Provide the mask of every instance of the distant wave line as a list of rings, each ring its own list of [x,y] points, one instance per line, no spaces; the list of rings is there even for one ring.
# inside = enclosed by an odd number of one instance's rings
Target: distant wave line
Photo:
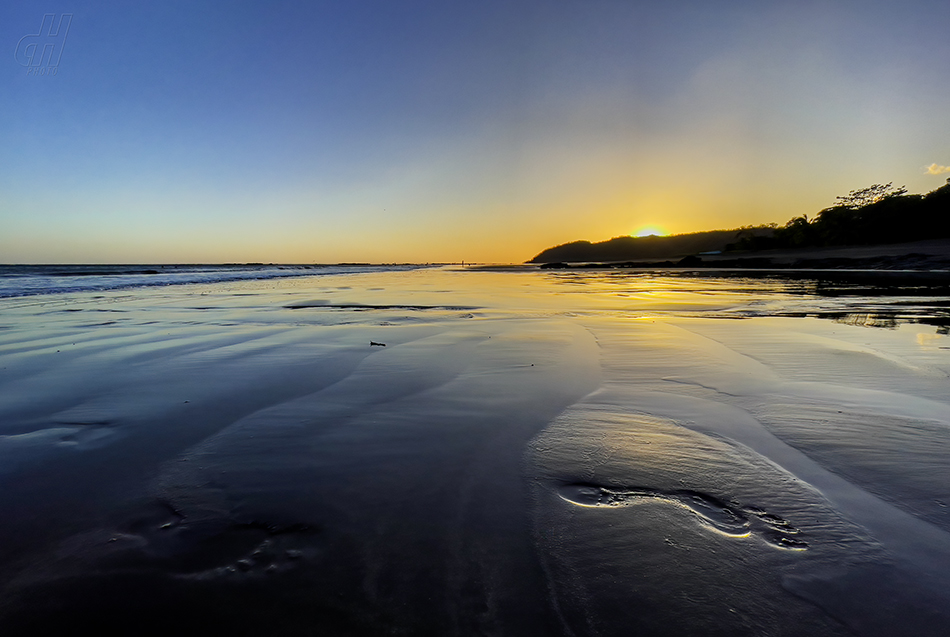
[[[230,264],[226,265],[173,265],[167,266],[131,265],[0,265],[0,299],[64,293],[78,293],[176,285],[226,282],[327,275],[415,269],[426,266],[416,265],[295,265]]]

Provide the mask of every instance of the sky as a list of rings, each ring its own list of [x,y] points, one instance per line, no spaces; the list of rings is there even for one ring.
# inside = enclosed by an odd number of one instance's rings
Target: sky
[[[950,178],[950,3],[945,0],[645,1],[623,0],[413,0],[70,2],[25,0],[0,7],[0,263],[441,262],[523,262],[549,246],[581,239],[599,241],[652,228],[678,233],[778,222],[821,210],[851,190],[889,181],[924,194]],[[45,14],[71,14],[67,29],[41,30]]]

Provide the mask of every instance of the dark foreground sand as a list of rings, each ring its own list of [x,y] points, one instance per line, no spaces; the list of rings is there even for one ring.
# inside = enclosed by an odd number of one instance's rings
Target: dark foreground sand
[[[925,301],[820,297],[785,282],[670,279],[609,273],[463,272],[436,270],[8,300],[0,311],[0,635],[74,634],[85,627],[108,635],[482,635],[943,635],[950,624],[950,340],[938,326],[882,319],[895,306],[907,317]],[[783,315],[834,315],[836,321]]]

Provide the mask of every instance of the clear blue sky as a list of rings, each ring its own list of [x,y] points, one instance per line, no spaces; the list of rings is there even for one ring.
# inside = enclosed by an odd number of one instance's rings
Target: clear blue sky
[[[769,222],[817,211],[851,189],[889,180],[920,193],[940,186],[950,174],[927,174],[926,167],[950,165],[950,2],[935,0],[896,2],[638,2],[615,0],[482,0],[476,1],[343,0],[324,2],[6,2],[0,16],[0,262],[441,261],[521,261],[551,245],[581,238],[601,240],[653,225],[677,233]],[[74,14],[55,75],[32,75],[15,53],[23,35],[36,34],[45,13]]]

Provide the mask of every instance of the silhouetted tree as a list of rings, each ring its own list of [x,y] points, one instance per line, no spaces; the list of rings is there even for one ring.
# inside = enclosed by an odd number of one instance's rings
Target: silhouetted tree
[[[782,228],[776,231],[775,235],[783,247],[799,247],[812,245],[814,241],[814,230],[808,220],[807,215],[803,215],[792,219]]]
[[[817,240],[821,245],[832,245],[844,243],[848,241],[854,230],[856,215],[855,209],[844,205],[837,205],[820,211],[815,220]]]
[[[729,250],[759,250],[773,248],[894,243],[934,238],[950,237],[950,178],[947,184],[925,195],[907,194],[905,187],[896,188],[890,183],[873,185],[837,198],[838,203],[819,212],[815,219],[809,220],[806,215],[793,218],[781,228],[776,229],[772,236],[748,236],[740,232],[735,243],[728,245]]]
[[[838,202],[837,206],[842,206],[850,208],[858,208],[876,203],[882,200],[890,197],[894,197],[906,194],[907,190],[904,186],[897,188],[893,187],[893,181],[886,184],[875,184],[859,190],[850,191],[848,195],[835,197]]]

